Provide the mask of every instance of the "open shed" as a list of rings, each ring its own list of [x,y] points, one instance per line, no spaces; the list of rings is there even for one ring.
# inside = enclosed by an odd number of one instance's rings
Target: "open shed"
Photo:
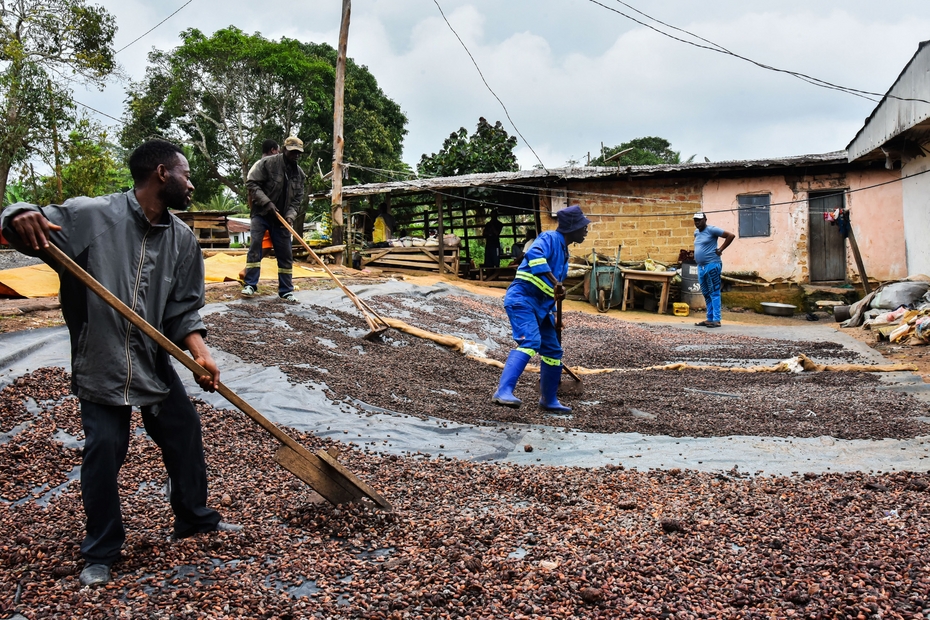
[[[727,269],[755,274],[765,282],[830,283],[853,281],[860,275],[843,235],[823,215],[839,207],[847,209],[870,277],[881,281],[904,277],[903,238],[899,170],[886,170],[880,161],[849,161],[845,151],[827,153],[765,159],[636,166],[550,168],[344,186],[342,191],[351,245],[358,249],[381,202],[389,202],[401,234],[424,237],[435,228],[439,243],[444,243],[444,234],[453,233],[462,239],[458,275],[472,275],[481,243],[481,231],[491,209],[496,207],[505,226],[501,241],[507,259],[507,248],[522,239],[523,229],[539,231],[555,229],[558,210],[578,203],[594,223],[584,245],[571,247],[573,255],[586,258],[596,251],[612,258],[620,245],[624,260],[639,261],[649,258],[665,263],[678,263],[680,252],[693,248],[692,212],[707,211],[711,223],[737,234],[737,241],[728,251]],[[880,228],[870,224],[881,220]]]

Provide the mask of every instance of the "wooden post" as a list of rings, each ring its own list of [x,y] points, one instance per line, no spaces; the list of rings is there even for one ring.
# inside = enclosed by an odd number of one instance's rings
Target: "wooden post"
[[[444,238],[443,215],[443,195],[436,193],[436,202],[438,214],[437,233],[439,260],[439,274],[443,275],[445,271]]]
[[[51,80],[48,80],[48,87],[50,106],[50,118],[52,125],[53,151],[54,157],[54,169],[56,181],[56,203],[60,205],[63,201],[63,196],[62,177],[57,126],[57,121],[54,100],[54,95]]]
[[[849,215],[849,210],[846,211],[847,223],[848,237],[853,254],[863,285],[865,294],[867,295],[871,293],[871,287],[865,269],[859,249],[857,244]]]
[[[384,195],[383,201],[386,206],[389,213],[394,216],[394,226],[391,231],[391,238],[398,238],[398,227],[397,217],[391,210],[391,197],[389,193]]]
[[[338,46],[335,83],[334,104],[334,133],[333,146],[334,152],[333,163],[331,216],[332,222],[331,241],[335,246],[343,243],[344,228],[342,206],[342,181],[343,169],[342,162],[344,147],[344,94],[347,42],[351,8],[351,0],[343,0],[343,7]],[[344,263],[344,257],[338,254],[334,257],[337,263]]]
[[[464,247],[466,260],[468,260],[471,264],[470,245],[470,228],[468,216],[468,205],[465,199],[466,195],[465,194],[466,191],[463,187],[462,192],[462,198],[460,203],[462,208],[463,218],[463,233],[462,244],[460,247]]]
[[[351,200],[347,200],[345,203],[345,207],[344,214],[346,227],[345,252],[347,266],[351,266],[351,258],[353,255],[355,237],[351,206]]]

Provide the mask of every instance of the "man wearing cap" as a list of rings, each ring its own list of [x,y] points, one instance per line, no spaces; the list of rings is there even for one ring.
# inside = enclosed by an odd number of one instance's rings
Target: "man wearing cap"
[[[300,210],[304,192],[304,173],[296,163],[303,150],[303,142],[295,136],[289,136],[284,143],[284,152],[263,158],[254,164],[248,174],[247,182],[251,211],[251,240],[246,262],[245,285],[241,292],[243,296],[250,297],[256,293],[259,279],[262,254],[262,240],[266,230],[270,231],[271,239],[278,265],[278,292],[280,297],[288,301],[297,301],[293,294],[291,234],[280,222],[275,214],[277,210],[291,226]]]
[[[574,205],[557,212],[558,228],[554,231],[546,231],[540,234],[526,253],[518,268],[515,278],[505,294],[504,306],[510,320],[513,337],[518,346],[509,353],[497,390],[491,400],[496,404],[517,409],[523,402],[512,393],[529,360],[538,353],[540,357],[540,395],[539,406],[545,410],[568,414],[572,410],[558,401],[557,394],[562,372],[562,350],[556,330],[554,313],[557,301],[564,298],[565,292],[562,283],[568,272],[569,244],[583,242],[587,234],[589,222],[578,205]]]
[[[700,212],[693,215],[694,225],[696,229],[694,233],[694,256],[698,269],[699,282],[706,306],[706,320],[696,323],[697,326],[713,328],[720,327],[721,313],[721,279],[722,265],[721,256],[723,252],[734,240],[735,235],[718,227],[708,225],[706,215]],[[723,244],[718,247],[718,240],[721,237],[725,238]]]

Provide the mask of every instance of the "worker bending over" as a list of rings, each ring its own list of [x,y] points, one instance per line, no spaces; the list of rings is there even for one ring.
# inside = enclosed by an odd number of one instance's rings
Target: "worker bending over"
[[[510,320],[513,337],[518,346],[509,353],[497,390],[491,400],[496,404],[516,408],[523,402],[512,393],[516,384],[530,359],[538,353],[540,357],[540,408],[566,414],[572,410],[558,401],[557,394],[562,372],[562,350],[556,330],[554,313],[557,301],[565,298],[565,291],[562,283],[568,272],[568,244],[584,242],[590,221],[584,215],[580,207],[575,205],[557,212],[558,230],[542,232],[526,253],[518,268],[515,278],[505,294],[504,306]]]

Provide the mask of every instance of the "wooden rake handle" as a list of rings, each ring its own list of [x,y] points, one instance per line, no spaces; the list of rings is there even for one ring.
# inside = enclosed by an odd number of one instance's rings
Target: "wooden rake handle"
[[[276,208],[274,212],[280,222],[304,248],[308,253],[324,270],[329,276],[342,290],[356,306],[363,315],[372,331],[379,329],[379,328],[365,308],[361,300],[353,292],[349,290],[329,268],[325,263],[310,247],[304,240],[290,225]]]
[[[555,327],[557,334],[557,339],[561,345],[562,321],[562,299],[559,299],[556,303],[556,322]],[[580,377],[566,365],[563,362],[562,367],[564,372],[577,382],[581,382]]]
[[[173,357],[198,376],[213,376],[208,371],[139,315],[127,306],[57,247],[51,244],[44,250],[68,271],[112,308],[153,340]],[[216,390],[230,402],[270,433],[282,443],[301,453],[307,452],[304,448],[265,417],[229,388],[220,382]]]

